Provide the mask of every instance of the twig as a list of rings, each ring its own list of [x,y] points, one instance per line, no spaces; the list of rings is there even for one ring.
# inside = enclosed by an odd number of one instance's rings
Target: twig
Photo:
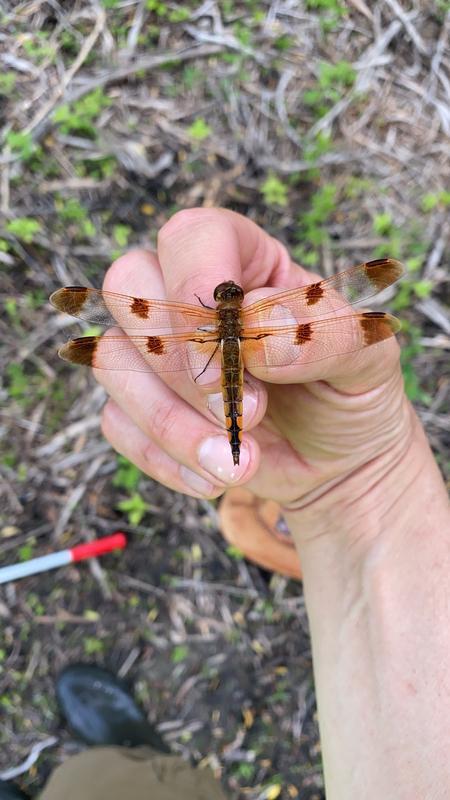
[[[398,0],[384,0],[401,22],[417,49],[422,55],[428,56],[430,53],[429,49],[424,43],[422,39],[412,23],[412,20],[417,14],[407,14],[397,1]]]
[[[203,58],[223,52],[223,47],[216,45],[196,46],[178,51],[169,51],[156,55],[141,57],[131,64],[115,69],[111,69],[99,73],[79,87],[72,89],[64,100],[64,104],[75,102],[96,88],[123,80],[131,75],[142,71],[146,72],[174,61],[184,61],[196,58]],[[46,133],[51,124],[47,114],[46,118],[41,120],[33,129],[33,138],[40,138]],[[56,106],[55,111],[60,107]]]
[[[97,427],[100,422],[100,415],[94,413],[94,415],[78,421],[70,425],[63,431],[54,436],[49,442],[35,450],[35,454],[39,458],[52,455],[57,451],[62,449],[71,439],[75,438],[79,435]]]
[[[139,647],[134,647],[129,654],[118,671],[118,677],[122,679],[125,678],[137,659],[139,658],[141,651]]]
[[[32,748],[26,760],[20,765],[0,773],[0,780],[9,781],[25,773],[35,764],[38,759],[40,754],[43,750],[53,746],[58,743],[58,738],[54,736],[47,738],[41,742],[35,744]]]
[[[288,115],[285,104],[284,97],[288,86],[291,80],[296,76],[292,69],[286,69],[281,75],[275,94],[275,105],[279,117],[284,127],[285,132],[291,141],[299,147],[303,148],[304,142],[302,138],[290,124]]]
[[[106,16],[105,10],[101,6],[97,6],[97,18],[93,29],[84,42],[74,62],[70,68],[65,74],[60,84],[57,88],[52,97],[43,107],[39,109],[35,116],[25,129],[25,133],[31,133],[39,124],[44,119],[49,115],[59,99],[63,94],[69,84],[88,56],[101,32],[105,24]]]
[[[444,332],[445,334],[450,335],[450,320],[448,310],[435,299],[433,298],[427,298],[420,301],[415,306],[436,325],[440,327]]]
[[[54,532],[52,537],[53,541],[57,541],[61,536],[68,522],[81,499],[89,487],[89,485],[99,470],[105,458],[105,454],[101,454],[92,462],[87,470],[83,479],[79,485],[74,488],[65,502],[64,506],[55,527]]]

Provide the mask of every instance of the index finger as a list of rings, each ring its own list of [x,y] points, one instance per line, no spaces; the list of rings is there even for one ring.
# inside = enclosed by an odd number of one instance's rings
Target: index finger
[[[158,255],[169,299],[194,303],[196,294],[208,305],[214,304],[213,293],[216,286],[225,281],[232,280],[243,288],[245,292],[264,286],[290,288],[301,284],[298,268],[294,268],[287,251],[282,244],[269,235],[249,219],[229,210],[212,208],[194,208],[178,212],[161,228],[158,238]]]

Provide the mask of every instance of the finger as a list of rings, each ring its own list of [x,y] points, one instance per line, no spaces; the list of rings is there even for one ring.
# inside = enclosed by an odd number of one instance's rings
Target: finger
[[[214,306],[213,295],[214,288],[223,281],[232,280],[242,286],[246,292],[262,286],[292,287],[301,285],[301,278],[283,245],[250,220],[232,211],[213,208],[197,208],[179,211],[161,228],[158,238],[158,254],[169,298],[192,303],[196,293],[206,303]]]
[[[132,462],[145,474],[174,490],[198,497],[206,497],[211,498],[220,496],[224,490],[223,485],[219,485],[212,480],[208,480],[194,471],[179,463],[143,433],[139,427],[110,399],[103,409],[101,424],[103,434],[115,450]]]
[[[234,465],[227,435],[213,422],[206,419],[152,373],[138,372],[115,372],[98,370],[97,375],[116,404],[141,431],[146,439],[151,440],[157,448],[165,451],[170,458],[200,475],[206,480],[226,485],[247,480],[256,470],[260,451],[250,435],[244,433],[239,467]],[[115,439],[126,438],[126,433],[118,430]]]

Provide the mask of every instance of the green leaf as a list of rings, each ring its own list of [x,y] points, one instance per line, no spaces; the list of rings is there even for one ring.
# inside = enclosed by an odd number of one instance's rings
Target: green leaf
[[[63,220],[68,221],[78,222],[85,219],[87,216],[87,211],[85,207],[81,205],[77,198],[72,197],[63,202],[59,200],[55,201],[55,205],[59,215]]]
[[[150,508],[150,507],[141,496],[139,493],[135,492],[131,497],[118,503],[117,508],[122,511],[126,512],[128,520],[131,525],[139,525],[145,515]]]
[[[116,224],[113,229],[113,234],[116,242],[119,247],[125,247],[128,243],[129,237],[132,231],[131,227],[127,225],[123,224]]]
[[[13,297],[4,299],[4,308],[6,312],[11,320],[18,320],[17,302],[17,298]]]
[[[33,552],[34,552],[32,544],[25,544],[18,549],[19,560],[22,562],[29,560],[33,557]]]
[[[19,154],[22,159],[26,160],[30,158],[38,149],[34,143],[32,138],[31,133],[22,131],[9,131],[6,137],[6,142],[14,153]]]
[[[11,93],[15,86],[17,78],[16,74],[12,72],[7,72],[0,75],[0,94],[8,95]]]
[[[176,23],[185,21],[191,18],[191,11],[187,8],[181,7],[170,11],[168,18],[170,22]]]
[[[90,609],[85,609],[83,613],[83,616],[87,621],[94,622],[98,621],[100,618],[100,613],[97,611]]]
[[[334,64],[326,62],[321,62],[319,66],[319,85],[324,89],[328,89],[335,86],[344,87],[351,87],[355,81],[357,73],[350,62],[342,60]]]
[[[136,489],[143,475],[137,466],[124,457],[120,455],[117,457],[118,467],[112,481],[114,486],[121,487],[129,491]]]
[[[423,280],[421,281],[414,282],[413,287],[414,292],[418,298],[425,298],[429,296],[433,288],[433,284],[431,281]]]
[[[97,230],[94,224],[90,219],[86,219],[81,223],[81,228],[83,235],[87,238],[91,238],[95,236],[97,232]]]
[[[110,98],[104,93],[102,88],[99,87],[71,105],[65,104],[58,107],[54,112],[52,118],[54,122],[58,124],[63,133],[68,134],[72,132],[76,132],[90,137],[95,138],[97,134],[95,127],[92,123],[104,108],[109,106],[112,102]]]
[[[42,227],[38,220],[26,217],[23,217],[10,221],[6,225],[6,230],[13,235],[27,243],[31,243],[33,241],[35,234],[41,231]]]
[[[176,664],[182,662],[187,656],[189,651],[187,645],[178,645],[172,650],[171,658],[172,662]]]
[[[83,645],[85,654],[89,656],[101,653],[104,651],[104,646],[103,642],[95,637],[85,637],[83,641]]]
[[[201,141],[207,138],[211,135],[212,131],[210,127],[203,118],[197,118],[187,129],[190,136],[197,141]]]
[[[439,203],[439,198],[438,194],[434,193],[429,193],[424,195],[421,202],[421,207],[424,212],[429,212],[433,210]]]
[[[383,236],[387,235],[391,232],[393,223],[392,217],[388,212],[378,214],[374,217],[373,224],[374,231],[378,234]]]
[[[275,205],[286,206],[288,202],[288,188],[278,177],[271,173],[265,180],[261,187],[261,192],[267,205]]]
[[[226,553],[232,558],[238,561],[242,560],[244,557],[244,553],[237,547],[233,545],[229,545],[226,549]]]

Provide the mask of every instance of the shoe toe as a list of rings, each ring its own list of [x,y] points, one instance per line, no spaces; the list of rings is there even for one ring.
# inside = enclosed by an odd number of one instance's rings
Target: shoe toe
[[[158,733],[150,726],[125,685],[115,676],[107,670],[94,665],[74,664],[64,669],[58,677],[56,691],[59,706],[72,731],[85,742],[92,745],[121,745],[136,746],[147,744],[163,752],[170,752]]]
[[[29,800],[29,796],[24,793],[15,785],[11,783],[0,780],[0,800]]]

